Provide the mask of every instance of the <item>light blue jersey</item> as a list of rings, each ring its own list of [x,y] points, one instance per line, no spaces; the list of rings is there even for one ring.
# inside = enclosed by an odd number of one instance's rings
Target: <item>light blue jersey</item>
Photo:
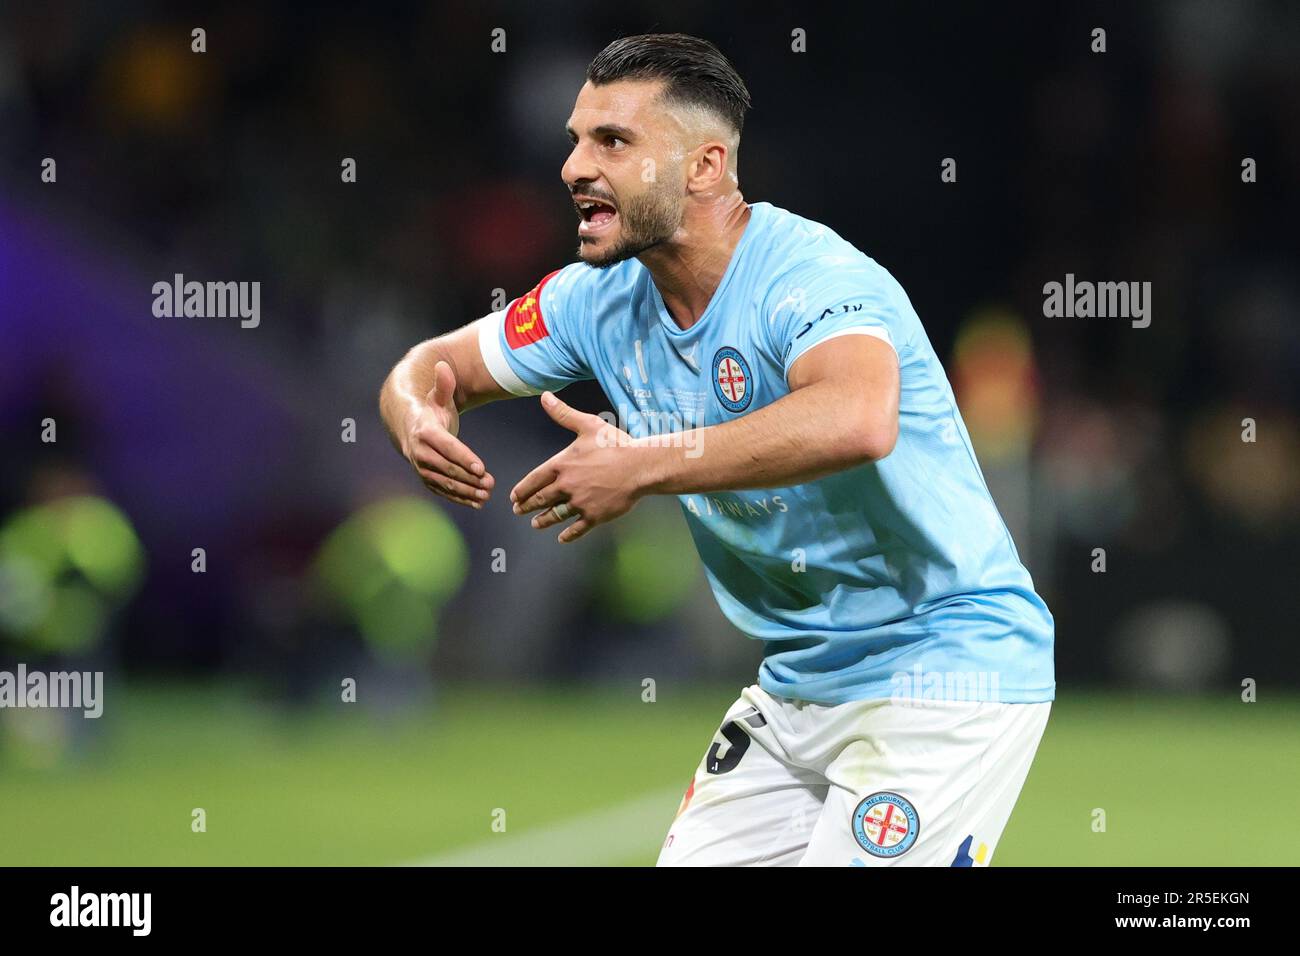
[[[757,203],[709,307],[690,329],[676,326],[646,268],[633,258],[601,271],[578,262],[558,271],[480,325],[480,344],[486,365],[503,388],[524,396],[585,379],[597,379],[634,438],[724,423],[757,410],[788,395],[787,371],[806,350],[836,336],[867,333],[892,345],[901,373],[900,428],[895,449],[884,459],[793,487],[678,496],[722,612],[744,633],[765,643],[758,684],[773,695],[831,705],[857,699],[904,697],[1036,702],[1054,699],[1053,618],[1036,591],[983,479],[946,375],[904,291],[887,271],[828,228],[766,203]]]

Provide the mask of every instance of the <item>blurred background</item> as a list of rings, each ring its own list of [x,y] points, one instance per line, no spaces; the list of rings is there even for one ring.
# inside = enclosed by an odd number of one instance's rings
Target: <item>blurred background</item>
[[[571,548],[515,519],[501,493],[479,514],[434,502],[387,442],[375,402],[384,375],[409,346],[493,310],[575,256],[575,216],[558,174],[569,147],[563,128],[589,59],[617,35],[673,30],[710,38],[734,61],[754,97],[738,160],[743,193],[825,223],[891,270],[908,292],[950,374],[993,494],[1057,623],[1058,704],[998,863],[1295,863],[1300,736],[1300,422],[1300,276],[1294,232],[1300,201],[1300,9],[1285,2],[926,6],[898,3],[814,13],[671,2],[450,4],[52,3],[0,11],[0,665],[106,672],[104,717],[0,709],[0,863],[155,863],[652,862],[679,795],[738,688],[753,682],[760,651],[717,612],[674,500],[653,500]],[[568,442],[531,399],[475,409],[461,430],[505,488]],[[200,281],[260,281],[261,324],[242,329],[238,318],[154,317],[152,286],[179,274]],[[1152,321],[1043,317],[1043,285],[1078,279],[1152,283]],[[1232,781],[1247,796],[1237,829],[1189,842],[1208,784]],[[610,407],[594,382],[564,392],[589,412]],[[1095,807],[1110,808],[1107,835],[1089,829]],[[943,159],[956,159],[957,182],[940,182]],[[192,831],[192,809],[207,811],[209,832]],[[1240,702],[1246,679],[1258,681],[1258,703]]]

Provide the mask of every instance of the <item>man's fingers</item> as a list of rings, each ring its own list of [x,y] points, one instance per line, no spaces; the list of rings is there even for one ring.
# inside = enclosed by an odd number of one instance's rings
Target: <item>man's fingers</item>
[[[426,469],[435,474],[451,478],[477,489],[489,491],[494,487],[494,480],[490,474],[485,474],[481,477],[473,474],[443,456],[426,444],[422,444],[413,455],[417,470]]]
[[[571,519],[577,515],[577,510],[573,511],[562,518],[556,516],[554,508],[564,502],[554,501],[547,504],[546,508],[532,518],[531,524],[534,529],[541,530]]]
[[[424,483],[428,490],[442,498],[446,499],[450,502],[472,508],[479,511],[483,507],[483,502],[465,498],[447,491],[437,482],[424,480]]]
[[[523,478],[514,488],[511,493],[511,500],[516,503],[516,514],[525,513],[519,509],[518,504],[527,500],[555,481],[557,473],[555,468],[549,461],[535,469]]]
[[[421,476],[421,481],[429,491],[453,503],[463,505],[478,510],[482,508],[483,502],[464,497],[447,490],[441,479],[437,480],[430,480]]]
[[[416,470],[424,484],[432,490],[447,497],[463,499],[467,503],[480,503],[488,498],[488,494],[486,490],[469,485],[436,471],[420,468]]]
[[[557,397],[551,391],[547,391],[542,394],[540,401],[545,411],[555,422],[576,432],[579,431],[576,420],[579,414],[570,406]]]
[[[541,491],[533,495],[521,503],[517,503],[514,508],[516,514],[525,515],[541,509],[552,507],[568,499],[565,495],[552,486],[548,486]]]
[[[426,403],[438,406],[449,406],[452,402],[456,384],[455,377],[451,367],[446,361],[440,361],[435,364],[434,375],[434,386],[425,397]]]
[[[544,410],[556,423],[579,434],[589,425],[598,424],[603,425],[605,421],[597,416],[574,409],[551,392],[547,391],[543,393],[540,400]]]
[[[560,543],[568,543],[578,539],[584,535],[596,525],[583,518],[581,518],[560,532],[557,539]]]
[[[418,437],[450,462],[457,465],[469,473],[481,477],[486,475],[486,471],[481,461],[463,442],[443,429],[432,428],[427,431],[418,433]]]

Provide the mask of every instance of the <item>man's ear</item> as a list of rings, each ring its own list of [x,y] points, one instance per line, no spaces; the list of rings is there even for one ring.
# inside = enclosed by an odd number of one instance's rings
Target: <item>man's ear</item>
[[[710,140],[700,145],[693,151],[689,168],[688,187],[691,191],[705,192],[717,186],[727,175],[730,148],[720,140]]]

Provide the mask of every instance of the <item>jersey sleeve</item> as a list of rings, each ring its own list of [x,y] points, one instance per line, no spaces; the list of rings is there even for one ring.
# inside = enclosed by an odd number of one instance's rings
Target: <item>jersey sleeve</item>
[[[869,260],[846,262],[843,256],[827,256],[809,260],[782,276],[770,290],[763,311],[766,316],[771,346],[786,376],[795,361],[812,347],[835,337],[859,334],[873,336],[889,344],[897,353],[904,342],[906,333],[888,275]]]
[[[548,390],[558,390],[573,382],[592,378],[593,374],[578,344],[584,340],[579,326],[591,313],[581,279],[588,266],[576,263],[546,276],[528,292],[510,302],[505,308],[481,318],[477,323],[480,349],[486,367],[501,387],[517,396],[536,395]]]

